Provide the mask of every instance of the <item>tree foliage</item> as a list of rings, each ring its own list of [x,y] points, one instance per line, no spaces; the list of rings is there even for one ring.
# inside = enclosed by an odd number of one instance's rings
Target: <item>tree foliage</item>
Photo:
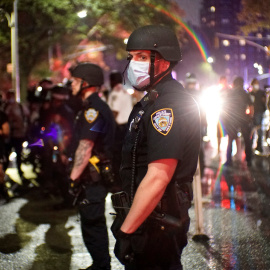
[[[238,16],[238,18],[243,24],[244,25],[240,29],[246,34],[250,34],[248,33],[259,31],[263,29],[270,29],[270,0],[242,0],[242,9]]]
[[[21,80],[26,81],[29,75],[37,65],[43,61],[48,61],[48,48],[52,45],[57,43],[61,44],[62,52],[68,54],[74,52],[79,42],[84,39],[97,40],[102,43],[112,45],[115,51],[119,53],[124,50],[123,34],[128,33],[140,26],[153,23],[166,24],[174,27],[175,23],[171,19],[167,17],[148,5],[149,4],[167,9],[173,6],[173,1],[167,0],[99,0],[18,0],[18,7],[19,41]],[[0,24],[0,52],[1,56],[0,63],[0,69],[4,71],[6,64],[10,62],[10,30],[4,18],[3,18]],[[1,0],[0,7],[10,14],[13,9],[13,0]],[[76,13],[84,9],[87,10],[88,17],[83,18],[79,18]],[[182,11],[178,10],[179,15],[183,15]]]

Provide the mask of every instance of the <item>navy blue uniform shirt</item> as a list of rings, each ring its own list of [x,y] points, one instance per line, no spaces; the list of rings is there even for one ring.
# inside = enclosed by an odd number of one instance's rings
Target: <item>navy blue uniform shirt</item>
[[[122,161],[120,174],[123,184],[123,190],[130,194],[131,187],[132,171],[133,151],[136,138],[137,138],[136,165],[135,175],[136,189],[147,172],[148,164],[154,161],[162,159],[177,159],[178,163],[172,181],[178,181],[180,184],[192,181],[197,165],[200,142],[200,118],[198,106],[190,94],[185,90],[181,84],[168,75],[157,84],[156,89],[158,96],[156,99],[152,99],[150,93],[145,96],[142,100],[135,105],[133,110],[130,115],[128,125],[129,129],[126,135],[122,152]],[[139,122],[136,129],[136,119],[140,118],[140,111],[145,111]],[[138,129],[140,131],[138,136]]]

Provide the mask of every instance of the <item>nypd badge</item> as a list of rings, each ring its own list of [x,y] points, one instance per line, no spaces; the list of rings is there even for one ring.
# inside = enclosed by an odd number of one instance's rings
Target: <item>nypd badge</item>
[[[157,111],[152,114],[151,117],[152,124],[156,130],[160,133],[165,136],[168,134],[172,127],[174,118],[173,114],[173,110],[170,108],[165,108]]]
[[[85,118],[89,123],[93,123],[96,119],[98,116],[99,112],[92,108],[89,108],[89,109],[85,111],[84,116],[85,114]]]

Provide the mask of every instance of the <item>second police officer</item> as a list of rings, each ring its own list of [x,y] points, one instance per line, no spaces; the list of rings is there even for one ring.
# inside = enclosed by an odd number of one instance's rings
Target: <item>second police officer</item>
[[[76,198],[82,190],[82,199],[79,204],[79,211],[81,218],[81,225],[83,240],[92,258],[93,264],[86,269],[97,270],[106,270],[110,269],[110,260],[108,236],[105,217],[104,213],[105,209],[105,198],[107,193],[101,168],[102,162],[111,158],[111,148],[113,144],[115,125],[113,115],[107,104],[101,100],[97,92],[104,81],[102,69],[97,65],[90,63],[81,63],[71,70],[71,74],[73,78],[72,87],[72,94],[81,96],[83,103],[83,108],[79,112],[76,118],[75,125],[76,148],[73,167],[70,176],[70,191]]]
[[[136,104],[129,118],[128,131],[124,142],[122,154],[121,176],[124,191],[121,195],[120,200],[126,195],[125,201],[130,200],[131,207],[125,219],[120,213],[122,201],[119,206],[117,194],[112,195],[114,206],[118,214],[112,228],[116,240],[115,253],[120,262],[125,265],[126,269],[136,269],[141,270],[148,269],[163,270],[182,269],[180,258],[183,249],[187,243],[187,233],[189,226],[188,210],[191,204],[192,194],[191,185],[197,165],[200,141],[200,123],[199,110],[195,101],[182,85],[172,78],[171,73],[172,69],[182,59],[179,44],[175,35],[168,27],[157,25],[140,27],[132,33],[128,41],[126,48],[129,53],[128,77],[133,87],[140,91],[147,91],[148,93],[141,101]]]

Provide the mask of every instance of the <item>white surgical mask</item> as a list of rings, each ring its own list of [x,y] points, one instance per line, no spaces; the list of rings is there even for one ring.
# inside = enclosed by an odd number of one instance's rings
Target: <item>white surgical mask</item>
[[[259,90],[259,85],[258,84],[254,84],[253,87],[255,90]]]
[[[150,63],[131,60],[127,72],[128,78],[132,86],[139,90],[144,87],[148,85],[150,82],[150,78],[149,71]]]

